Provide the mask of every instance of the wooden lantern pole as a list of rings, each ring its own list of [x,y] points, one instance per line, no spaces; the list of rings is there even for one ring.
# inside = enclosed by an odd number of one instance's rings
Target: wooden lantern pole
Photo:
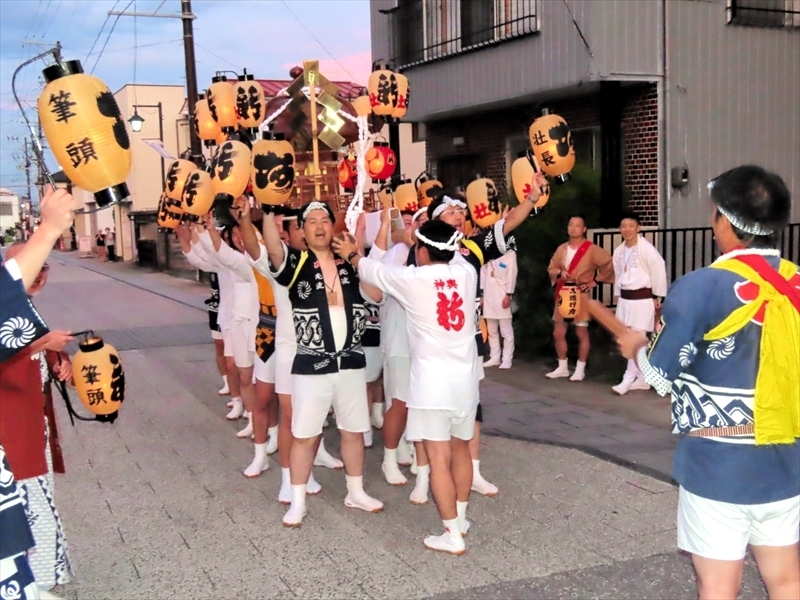
[[[588,310],[592,318],[598,322],[616,338],[618,338],[629,330],[629,327],[616,318],[614,313],[602,303],[591,298],[588,302]]]
[[[310,95],[310,113],[312,140],[313,170],[312,175],[314,179],[315,199],[320,199],[321,193],[321,188],[319,178],[320,174],[319,161],[319,149],[317,119],[317,98],[316,89],[318,69],[318,61],[304,61],[304,70]]]

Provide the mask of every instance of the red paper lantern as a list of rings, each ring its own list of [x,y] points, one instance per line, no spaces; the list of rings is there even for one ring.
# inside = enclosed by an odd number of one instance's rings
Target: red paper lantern
[[[347,157],[340,161],[338,168],[338,176],[339,182],[345,190],[353,190],[357,184],[357,167],[355,159]]]
[[[366,153],[365,158],[367,174],[375,181],[384,181],[388,179],[393,175],[396,165],[396,156],[393,150],[390,149],[388,142],[375,142],[373,146]]]

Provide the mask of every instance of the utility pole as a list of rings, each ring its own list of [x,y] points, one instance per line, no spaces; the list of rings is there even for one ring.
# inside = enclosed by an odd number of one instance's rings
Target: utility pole
[[[186,78],[187,98],[190,124],[189,129],[192,161],[199,166],[203,165],[202,145],[197,133],[191,123],[195,112],[195,107],[198,95],[197,90],[197,81],[193,31],[193,21],[197,17],[191,13],[191,0],[181,0],[182,13],[178,14],[162,14],[157,11],[150,13],[111,11],[107,12],[109,16],[126,16],[168,18],[177,18],[183,20],[183,32]]]
[[[24,166],[26,174],[27,194],[28,200],[32,203],[31,189],[31,185],[30,170],[31,164],[30,155],[28,150],[28,146],[29,142],[27,136],[24,140],[24,159],[25,163]]]

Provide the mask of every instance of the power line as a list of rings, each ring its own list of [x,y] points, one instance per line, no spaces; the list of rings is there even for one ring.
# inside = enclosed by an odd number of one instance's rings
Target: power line
[[[195,45],[218,59],[235,68],[235,69],[239,69],[239,66],[236,65],[218,55],[204,47],[195,41]]]
[[[85,60],[87,64],[92,52],[100,38],[105,27],[110,17],[110,14],[107,14],[106,18],[92,45],[88,54]],[[112,8],[112,12],[115,9],[119,2],[119,0],[117,0]]]
[[[284,0],[280,1],[285,7],[300,24],[319,45],[347,74],[354,83],[356,79],[321,42],[292,10]]]
[[[95,70],[112,34],[121,15],[117,15],[112,25],[108,35],[100,52],[90,73],[92,75]],[[134,0],[130,0],[130,1],[123,10],[122,12],[124,12],[133,4]]]
[[[42,35],[42,38],[44,38],[49,30],[52,26],[63,3],[63,0],[59,0],[56,10],[50,22],[47,27],[44,31]]]

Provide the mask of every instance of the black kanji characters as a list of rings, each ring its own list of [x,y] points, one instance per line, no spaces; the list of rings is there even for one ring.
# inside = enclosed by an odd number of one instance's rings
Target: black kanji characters
[[[82,164],[88,164],[90,159],[99,160],[93,143],[88,137],[87,137],[77,142],[78,143],[72,142],[66,146],[67,153],[72,163],[73,167],[77,167]]]
[[[51,113],[57,116],[56,122],[63,122],[68,123],[69,119],[78,115],[71,109],[78,104],[71,101],[71,92],[68,92],[61,90],[58,95],[54,94],[51,94],[48,104],[53,106]]]

